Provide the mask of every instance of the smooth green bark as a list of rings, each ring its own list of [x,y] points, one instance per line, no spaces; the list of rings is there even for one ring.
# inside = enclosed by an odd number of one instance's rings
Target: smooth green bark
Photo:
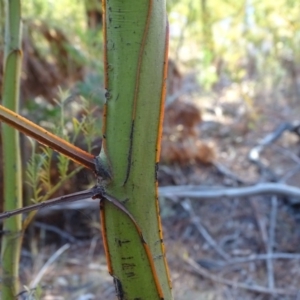
[[[159,149],[158,136],[160,132],[164,83],[164,67],[166,63],[166,45],[167,25],[165,1],[147,0],[134,0],[130,1],[116,0],[104,0],[104,28],[106,83],[106,108],[103,135],[104,142],[99,161],[110,171],[112,178],[106,187],[107,192],[123,203],[133,216],[142,231],[144,240],[149,246],[154,267],[152,267],[140,237],[136,229],[127,216],[110,203],[106,202],[102,212],[103,234],[106,242],[109,270],[113,276],[119,280],[123,292],[119,294],[119,298],[128,300],[139,299],[147,300],[164,299],[172,299],[171,289],[164,255],[158,210],[156,185],[157,159]]]
[[[14,111],[18,111],[20,72],[22,55],[21,50],[21,5],[20,0],[7,0],[5,3],[5,52],[4,65],[3,100],[3,105]],[[4,177],[4,186],[3,190],[4,206],[4,210],[7,211],[21,207],[22,203],[22,188],[19,132],[5,124],[2,124],[3,169]],[[21,214],[4,221],[3,228],[5,234],[2,240],[1,259],[2,279],[1,298],[7,300],[14,299],[19,291],[18,280],[19,260],[21,244],[20,234],[21,230]]]

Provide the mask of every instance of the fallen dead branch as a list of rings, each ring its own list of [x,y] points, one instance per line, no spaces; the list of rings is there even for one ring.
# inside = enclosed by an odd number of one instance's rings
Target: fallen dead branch
[[[278,183],[260,183],[253,186],[233,188],[227,188],[211,186],[212,187],[194,186],[181,186],[161,187],[159,190],[160,196],[167,197],[181,197],[203,199],[233,198],[238,197],[245,197],[261,195],[277,195],[295,197],[300,198],[300,189],[296,187],[284,184]]]
[[[243,283],[235,282],[210,273],[200,266],[193,259],[189,258],[184,258],[185,261],[193,270],[195,272],[199,275],[204,277],[214,282],[230,286],[234,288],[236,288],[246,290],[252,292],[266,294],[275,295],[279,295],[294,296],[298,294],[298,290],[294,289],[287,290],[278,288],[270,289],[262,286],[256,285],[250,285]]]
[[[289,122],[285,122],[281,124],[272,132],[267,135],[260,141],[259,141],[257,145],[251,149],[248,155],[248,159],[257,166],[259,172],[263,177],[273,181],[278,181],[277,175],[267,166],[260,160],[260,155],[266,147],[272,144],[280,138],[286,130],[287,131],[296,134],[299,138],[300,132],[300,125],[299,121],[291,123]],[[297,163],[299,163],[299,159],[297,159]]]
[[[49,258],[45,264],[41,269],[37,275],[32,281],[30,284],[30,289],[35,289],[39,283],[42,278],[48,270],[49,268],[62,254],[64,252],[70,247],[70,244],[66,244],[60,248]]]
[[[197,263],[201,265],[203,268],[207,268],[204,266],[209,266],[209,268],[213,269],[217,269],[229,267],[235,265],[249,263],[259,261],[270,260],[268,259],[275,260],[300,260],[300,254],[294,253],[274,253],[270,254],[255,254],[245,257],[238,258],[227,260],[229,261],[215,260],[203,259],[197,260]]]
[[[206,241],[221,257],[227,261],[231,260],[230,259],[230,256],[221,248],[209,233],[208,231],[202,223],[200,217],[193,212],[192,206],[189,200],[188,200],[180,202],[180,204],[184,210],[188,212],[190,216],[191,222],[197,229],[198,231]]]

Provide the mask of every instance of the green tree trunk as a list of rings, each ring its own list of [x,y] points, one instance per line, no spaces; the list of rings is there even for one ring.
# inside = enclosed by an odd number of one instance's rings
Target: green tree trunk
[[[104,175],[108,181],[106,187],[107,192],[120,201],[128,210],[136,222],[136,224],[125,214],[110,202],[104,201],[101,207],[102,232],[104,240],[109,270],[114,279],[119,299],[133,300],[138,299],[152,300],[159,299],[172,299],[171,287],[165,255],[160,222],[157,189],[157,174],[164,103],[168,42],[168,34],[165,1],[145,0],[103,0],[105,56],[104,54],[105,74],[106,102],[104,115],[103,144],[99,159],[100,165],[105,167],[110,176]]]

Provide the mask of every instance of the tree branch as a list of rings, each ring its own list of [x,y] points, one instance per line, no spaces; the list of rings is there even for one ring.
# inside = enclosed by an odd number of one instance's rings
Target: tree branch
[[[91,154],[79,148],[51,133],[39,126],[16,113],[15,113],[1,105],[0,106],[0,121],[6,123],[16,129],[22,132],[26,135],[31,137],[36,140],[40,143],[47,146],[60,153],[66,156],[72,160],[80,164],[93,171],[96,171],[95,168],[94,156]]]

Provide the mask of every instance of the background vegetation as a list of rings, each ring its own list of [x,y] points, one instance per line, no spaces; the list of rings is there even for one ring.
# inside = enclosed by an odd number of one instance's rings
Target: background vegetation
[[[245,95],[246,101],[263,91],[275,95],[279,93],[289,96],[298,96],[299,91],[298,81],[299,45],[299,4],[295,1],[281,0],[275,3],[267,0],[263,1],[246,0],[242,1],[232,1],[204,0],[200,1],[184,0],[171,0],[167,2],[169,13],[171,48],[170,55],[185,72],[194,72],[202,93],[219,91],[231,85],[238,84]],[[40,56],[48,62],[53,63],[58,67],[63,63],[58,60],[65,59],[64,65],[69,76],[68,82],[56,78],[55,86],[63,84],[66,88],[77,87],[72,93],[78,92],[85,97],[103,101],[103,91],[99,84],[102,80],[102,54],[102,37],[101,30],[88,28],[86,9],[88,3],[94,1],[42,1],[34,0],[23,3],[24,19],[25,23],[24,32],[30,36]],[[68,41],[60,40],[68,53],[62,57],[57,56],[57,50],[43,31],[42,25],[50,31],[57,30],[62,32]],[[46,99],[51,101],[55,94],[48,92]],[[23,100],[30,99],[36,101],[36,95],[30,95]],[[29,107],[35,107],[27,102]]]

